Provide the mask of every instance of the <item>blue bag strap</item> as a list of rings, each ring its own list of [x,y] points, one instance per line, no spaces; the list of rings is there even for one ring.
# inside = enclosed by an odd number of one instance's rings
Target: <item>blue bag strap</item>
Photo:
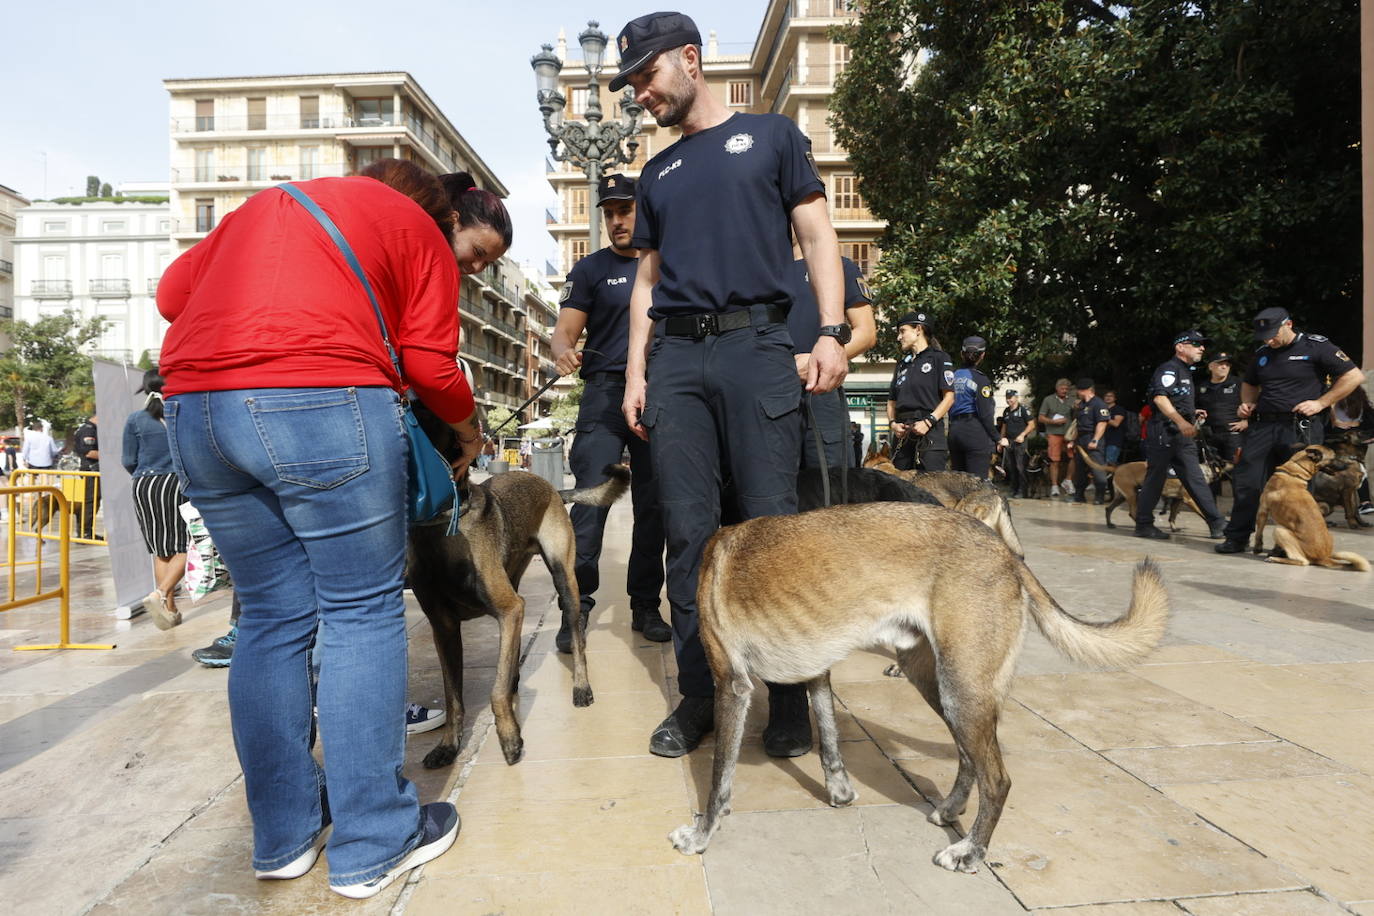
[[[390,340],[383,316],[373,290],[360,264],[346,239],[331,218],[297,185],[290,183],[284,183],[277,186],[303,206],[310,215],[322,226],[341,252],[345,260],[362,285],[369,299],[380,328],[382,339],[397,375],[404,384],[399,357]]]

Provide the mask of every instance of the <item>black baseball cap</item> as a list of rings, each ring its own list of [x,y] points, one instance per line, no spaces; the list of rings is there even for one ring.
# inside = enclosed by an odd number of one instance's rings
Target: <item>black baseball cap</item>
[[[905,325],[922,326],[929,330],[931,327],[931,321],[929,317],[926,313],[913,311],[906,314],[897,322],[897,326],[900,327]]]
[[[1254,339],[1259,342],[1264,342],[1274,337],[1283,323],[1292,319],[1289,313],[1281,307],[1272,307],[1263,310],[1253,318]]]
[[[987,346],[986,342],[983,338],[976,336],[971,336],[964,339],[961,346],[961,351],[974,351],[981,352],[986,350]]]
[[[618,92],[627,84],[628,77],[644,67],[657,53],[691,44],[700,46],[702,42],[699,30],[691,18],[678,12],[655,12],[631,20],[619,33],[616,46],[620,55],[621,69],[609,82],[609,91]]]
[[[1174,344],[1185,343],[1200,345],[1206,345],[1211,343],[1211,339],[1207,337],[1199,330],[1194,328],[1183,331],[1176,335],[1173,342]]]
[[[1220,362],[1232,362],[1233,358],[1230,354],[1224,351],[1220,351],[1209,360],[1209,364]]]
[[[617,200],[635,200],[636,179],[617,174],[603,176],[599,185],[597,206],[602,206],[609,202]]]
[[[1005,397],[1011,397],[1015,396],[1019,397],[1019,390],[1012,388],[1010,388],[1005,390]]]
[[[1075,388],[1079,390],[1093,389],[1095,386],[1094,380],[1089,377],[1082,377],[1077,380]]]

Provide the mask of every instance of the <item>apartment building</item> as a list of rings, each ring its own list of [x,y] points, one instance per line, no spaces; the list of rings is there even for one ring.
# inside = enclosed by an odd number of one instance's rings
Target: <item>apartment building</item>
[[[409,159],[436,173],[467,171],[479,185],[505,198],[508,190],[411,75],[402,71],[302,75],[164,80],[170,99],[172,238],[181,251],[199,241],[228,213],[258,191],[285,181],[351,175],[380,158]],[[528,397],[528,322],[531,286],[517,264],[506,257],[477,276],[464,276],[458,305],[462,327],[462,353],[476,373],[478,402],[486,406],[516,407]]]
[[[13,242],[17,229],[17,215],[20,210],[30,205],[30,201],[14,190],[4,185],[0,185],[0,319],[13,318],[15,297],[14,266],[15,260]],[[0,341],[0,346],[7,345],[8,341]]]
[[[770,0],[752,50],[738,55],[721,54],[712,31],[702,56],[708,85],[730,109],[751,113],[779,113],[793,119],[810,139],[817,165],[826,186],[832,217],[843,252],[869,274],[879,259],[875,241],[886,226],[867,210],[845,150],[837,143],[827,120],[835,79],[849,61],[849,48],[830,39],[829,29],[852,22],[858,15],[853,0]],[[588,219],[597,214],[582,170],[568,163],[545,160],[548,179],[559,197],[557,208],[545,214],[549,230],[559,244],[559,260],[551,272],[551,280],[559,285],[571,266],[588,253]],[[581,118],[588,104],[587,73],[580,60],[566,60],[567,40],[560,34],[555,51],[564,61],[559,88],[567,100],[566,117]],[[635,160],[621,170],[635,176],[646,161],[680,138],[680,130],[659,128],[646,113]],[[604,86],[616,69],[613,41],[607,45],[607,61],[603,68],[599,100],[607,118],[620,118],[620,95],[608,91]]]
[[[96,354],[118,361],[137,361],[145,350],[157,354],[167,325],[156,311],[156,283],[175,254],[170,239],[171,217],[164,195],[159,202],[102,200],[77,203],[34,202],[17,213],[17,231],[13,241],[15,286],[14,317],[29,322],[74,308],[85,319],[98,317],[105,319],[105,331],[94,347]],[[157,192],[166,193],[165,185],[139,184],[140,201],[158,200]]]

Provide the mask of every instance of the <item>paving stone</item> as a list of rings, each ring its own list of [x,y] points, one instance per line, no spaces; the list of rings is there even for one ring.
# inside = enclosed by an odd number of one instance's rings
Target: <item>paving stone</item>
[[[1298,891],[1267,894],[1246,894],[1222,897],[1188,899],[1180,902],[1187,912],[1195,916],[1341,916],[1345,911],[1340,907],[1310,891]]]
[[[583,916],[590,912],[636,916],[658,916],[662,914],[697,916],[711,912],[703,868],[699,861],[678,865],[621,867],[605,869],[467,876],[460,878],[426,876],[405,906],[406,916],[488,916],[497,912],[506,916]]]
[[[1152,786],[1250,779],[1265,777],[1289,777],[1327,775],[1355,770],[1285,741],[1265,741],[1253,743],[1205,745],[1183,747],[1116,749],[1103,752],[1105,757]]]

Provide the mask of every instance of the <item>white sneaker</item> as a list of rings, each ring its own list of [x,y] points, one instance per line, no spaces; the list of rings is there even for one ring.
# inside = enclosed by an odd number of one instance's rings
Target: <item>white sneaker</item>
[[[416,734],[431,731],[443,725],[446,720],[446,710],[426,707],[419,704],[411,703],[407,708],[405,719],[408,734]]]
[[[1074,495],[1075,491],[1075,486],[1071,480],[1064,480],[1062,483],[1063,493],[1070,496]]]
[[[298,878],[309,872],[315,863],[326,844],[332,829],[332,825],[327,825],[308,849],[295,859],[285,865],[273,870],[260,871],[255,869],[255,877],[260,880],[290,880]]]
[[[1057,485],[1052,485],[1050,492],[1050,497],[1057,497],[1062,495],[1061,491],[1060,486],[1056,484]]]
[[[374,896],[407,871],[424,864],[441,855],[451,847],[460,829],[460,819],[453,804],[439,802],[422,805],[422,835],[420,844],[408,855],[388,871],[368,882],[348,885],[336,885],[331,883],[330,888],[340,895],[354,899],[365,899]]]

